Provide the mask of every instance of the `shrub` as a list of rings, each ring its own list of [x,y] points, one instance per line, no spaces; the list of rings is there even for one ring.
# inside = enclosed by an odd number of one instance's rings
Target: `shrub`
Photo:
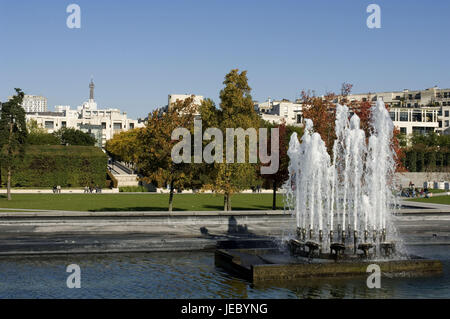
[[[27,139],[27,143],[30,145],[60,145],[61,143],[60,141],[55,135],[47,133],[29,133]]]
[[[119,188],[119,192],[149,192],[148,189],[143,186],[124,186],[126,187],[121,187]]]

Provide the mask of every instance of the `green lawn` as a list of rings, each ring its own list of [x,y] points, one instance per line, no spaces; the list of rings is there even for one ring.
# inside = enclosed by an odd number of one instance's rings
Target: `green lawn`
[[[439,189],[429,189],[429,192],[434,193],[440,193],[447,192],[447,190]]]
[[[168,206],[168,194],[152,194],[148,193],[136,194],[129,194],[123,193],[121,194],[12,194],[12,201],[7,201],[6,195],[0,195],[0,208],[37,209],[61,210],[74,211],[166,211]],[[180,194],[174,196],[174,209],[179,211],[194,210],[206,211],[211,210],[223,210],[223,196],[211,194]],[[266,210],[272,208],[272,194],[237,194],[232,196],[232,206],[233,210]],[[283,209],[283,195],[278,194],[277,197],[277,209]]]
[[[446,195],[448,196],[439,196],[428,198],[423,198],[407,199],[410,201],[422,202],[426,203],[430,203],[443,204],[450,205],[450,196]]]

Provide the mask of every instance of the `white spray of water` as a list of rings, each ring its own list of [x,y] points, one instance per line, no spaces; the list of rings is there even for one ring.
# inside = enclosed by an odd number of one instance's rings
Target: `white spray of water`
[[[378,100],[375,106],[371,108],[371,133],[367,143],[364,131],[360,127],[360,119],[355,113],[350,119],[348,106],[336,105],[336,139],[333,146],[333,157],[331,161],[324,142],[319,135],[313,131],[313,123],[310,119],[305,119],[305,130],[300,144],[296,132],[291,137],[288,152],[290,177],[285,186],[288,197],[292,200],[296,221],[296,225],[305,238],[322,242],[325,252],[330,243],[346,239],[352,242],[368,242],[393,240],[396,232],[390,219],[394,202],[392,179],[395,169],[394,153],[391,145],[393,130],[393,123],[382,100]]]

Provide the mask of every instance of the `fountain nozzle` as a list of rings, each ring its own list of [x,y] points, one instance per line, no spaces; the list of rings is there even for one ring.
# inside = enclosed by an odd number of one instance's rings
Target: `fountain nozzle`
[[[368,230],[365,230],[364,233],[364,242],[367,242],[368,236]]]
[[[302,232],[302,228],[301,227],[297,227],[296,232],[297,238],[300,239],[301,237]]]
[[[322,242],[323,240],[323,231],[321,230],[319,230],[319,241]]]

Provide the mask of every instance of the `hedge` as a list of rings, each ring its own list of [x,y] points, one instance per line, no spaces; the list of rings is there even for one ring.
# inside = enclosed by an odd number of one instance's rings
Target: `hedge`
[[[434,151],[420,151],[410,150],[406,152],[406,161],[405,159],[406,169],[410,172],[419,172],[432,171],[439,172],[445,171],[448,169],[450,158],[450,153],[446,152]]]
[[[12,187],[52,187],[58,185],[65,187],[105,186],[107,167],[107,156],[99,148],[90,146],[72,146],[50,145],[29,145],[26,149],[25,156],[22,162],[18,164],[12,175]],[[2,181],[4,185],[6,181],[6,170],[2,169]]]

